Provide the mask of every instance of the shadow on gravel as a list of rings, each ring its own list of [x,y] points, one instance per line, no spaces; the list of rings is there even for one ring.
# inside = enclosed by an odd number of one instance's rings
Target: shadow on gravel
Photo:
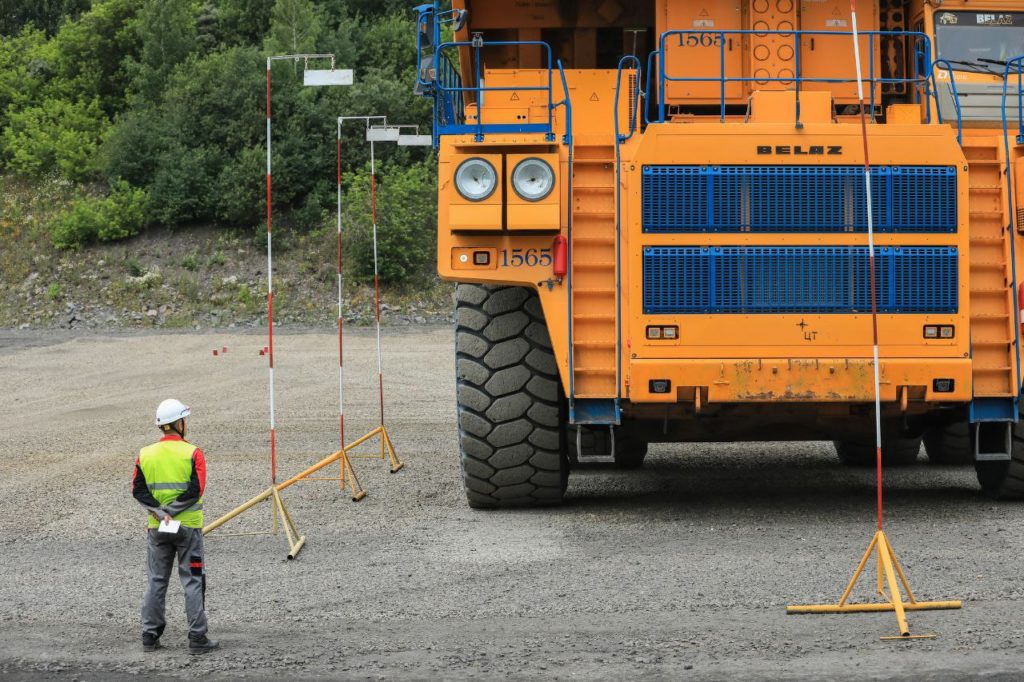
[[[754,446],[738,446],[742,451],[738,457],[734,450],[727,455],[707,454],[651,457],[642,470],[573,469],[563,509],[567,511],[596,509],[639,510],[648,514],[652,509],[741,511],[745,515],[758,512],[783,513],[859,508],[874,497],[875,470],[847,467],[828,457],[826,447],[811,455],[757,457]],[[916,465],[886,469],[885,490],[888,504],[933,511],[948,504],[958,509],[988,507],[993,503],[980,495],[972,467],[935,467],[927,465],[922,457]]]

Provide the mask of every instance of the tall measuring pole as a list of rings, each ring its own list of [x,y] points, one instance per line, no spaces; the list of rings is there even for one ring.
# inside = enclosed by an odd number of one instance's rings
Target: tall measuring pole
[[[271,126],[272,112],[272,62],[279,60],[303,60],[303,77],[305,86],[351,85],[353,81],[352,70],[335,70],[335,58],[333,54],[299,54],[270,56],[266,60],[266,200],[267,268],[268,368],[269,380],[270,447],[271,483],[276,484],[277,463],[276,458],[276,431],[273,328],[273,270],[272,247],[272,130]],[[312,70],[307,68],[310,59],[319,60],[330,59],[330,70]]]
[[[266,206],[267,250],[267,275],[268,291],[267,298],[268,320],[268,356],[269,380],[270,449],[271,483],[276,485],[276,450],[274,382],[273,309],[272,230],[272,185],[271,148],[272,144],[271,131],[271,102],[272,58],[268,57],[266,63]]]
[[[337,231],[337,323],[339,375],[339,448],[344,450],[345,446],[344,431],[344,388],[343,345],[343,293],[342,218],[341,207],[342,195],[341,172],[341,127],[342,121],[337,119],[337,153],[336,157],[337,171],[337,211],[336,225]]]
[[[856,0],[850,0],[853,45],[863,147],[863,167],[867,217],[869,289],[871,300],[871,316],[876,458],[876,531],[837,604],[799,605],[787,606],[787,613],[845,613],[871,611],[891,611],[895,613],[900,635],[881,639],[903,639],[913,637],[934,637],[934,635],[911,635],[906,616],[906,611],[938,609],[957,609],[961,607],[961,601],[918,601],[911,589],[905,574],[883,529],[883,472],[877,295],[871,174],[867,122],[856,9]],[[876,591],[886,601],[881,603],[858,604],[849,602],[850,597],[873,553],[876,557],[877,565]],[[906,601],[901,592],[901,586],[906,595]],[[870,84],[874,87],[874,73]]]
[[[862,74],[856,6],[856,0],[851,0],[851,22],[863,146],[864,168],[864,179],[866,199],[869,275],[870,285],[873,364],[876,459],[876,513],[878,531],[883,529],[883,477],[880,386],[879,352],[875,254],[874,241],[873,210],[871,187],[869,150],[867,126],[867,116]]]
[[[372,233],[373,247],[373,260],[375,303],[376,346],[378,370],[379,390],[380,424],[384,426],[384,408],[382,362],[380,313],[380,295],[378,257],[377,222],[375,163],[375,142],[371,140],[370,147],[371,172],[370,176]],[[382,441],[382,453],[384,446]]]
[[[343,116],[336,119],[336,166],[336,220],[337,242],[337,297],[338,317],[337,321],[338,339],[339,389],[339,428],[340,448],[345,449],[344,430],[344,409],[343,318],[343,256],[341,151],[342,147],[341,131],[344,122],[354,120],[362,121],[368,129],[371,121],[379,121],[386,126],[386,116]],[[379,313],[379,293],[375,295],[377,311],[376,315],[378,324],[378,367],[381,408],[381,422],[383,420],[382,364],[380,354]],[[376,286],[376,231],[375,208],[375,190],[371,163],[371,211],[374,215],[374,242],[375,284]],[[373,147],[371,141],[371,160],[373,155]]]

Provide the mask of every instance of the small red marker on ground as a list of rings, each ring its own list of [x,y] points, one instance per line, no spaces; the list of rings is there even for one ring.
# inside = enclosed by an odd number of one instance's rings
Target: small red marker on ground
[[[223,346],[221,351],[224,355],[225,354],[228,352],[228,348],[227,346]]]
[[[214,356],[218,356],[218,352],[217,349],[213,349],[212,351],[212,355]]]
[[[259,356],[264,356],[265,354],[264,350],[262,348],[259,352]]]

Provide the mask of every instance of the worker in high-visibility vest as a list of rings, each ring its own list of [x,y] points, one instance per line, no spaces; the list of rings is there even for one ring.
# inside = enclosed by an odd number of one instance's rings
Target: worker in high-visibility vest
[[[142,449],[136,461],[132,484],[133,497],[148,511],[147,587],[141,611],[144,652],[160,649],[160,639],[165,627],[165,596],[176,555],[179,575],[184,590],[189,629],[189,654],[203,654],[217,648],[220,644],[207,636],[208,625],[205,613],[205,576],[203,558],[202,510],[206,471],[204,455],[200,449],[185,440],[186,421],[191,409],[177,400],[169,399],[159,403],[156,414],[156,424],[163,434],[159,441]],[[180,522],[176,531],[168,532],[174,522]]]

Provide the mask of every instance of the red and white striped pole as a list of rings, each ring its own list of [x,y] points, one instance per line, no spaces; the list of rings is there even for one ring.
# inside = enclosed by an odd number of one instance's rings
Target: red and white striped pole
[[[270,433],[270,449],[271,479],[272,485],[276,485],[276,451],[275,420],[273,346],[273,289],[272,266],[272,211],[271,207],[272,185],[271,152],[271,61],[268,57],[266,72],[266,212],[267,238],[267,275],[268,289],[267,298],[268,320],[269,389]]]
[[[382,365],[380,313],[380,295],[378,261],[377,217],[375,169],[375,154],[374,143],[371,139],[370,147],[371,155],[371,210],[373,249],[375,304],[376,336],[379,389],[380,419],[380,425],[384,426],[384,409]],[[382,453],[384,446],[382,437]]]
[[[864,176],[866,199],[868,243],[869,249],[868,255],[871,305],[875,418],[876,468],[877,525],[878,531],[883,529],[883,483],[882,440],[880,407],[880,379],[878,327],[873,218],[866,108],[862,75],[856,7],[856,0],[851,0],[851,18],[858,94],[859,100],[864,162]]]
[[[344,435],[343,352],[343,271],[342,248],[342,221],[341,206],[342,196],[341,173],[341,121],[340,118],[337,122],[337,273],[337,295],[338,315],[337,319],[338,341],[339,379],[339,437],[340,449],[344,449],[345,445]]]

